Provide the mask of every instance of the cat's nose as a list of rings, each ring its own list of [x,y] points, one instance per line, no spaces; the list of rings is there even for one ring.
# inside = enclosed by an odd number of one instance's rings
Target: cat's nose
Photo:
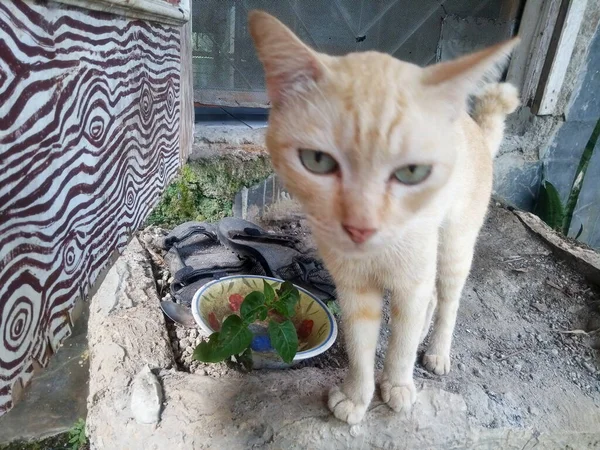
[[[348,225],[341,224],[346,232],[350,237],[352,241],[358,244],[361,244],[367,241],[376,231],[376,229],[371,229],[359,228]]]

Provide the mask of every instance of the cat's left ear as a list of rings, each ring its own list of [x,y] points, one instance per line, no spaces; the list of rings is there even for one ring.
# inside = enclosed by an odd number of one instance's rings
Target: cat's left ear
[[[256,10],[249,12],[249,29],[260,59],[263,65],[265,73],[268,95],[274,105],[289,95],[293,96],[296,92],[304,90],[321,77],[324,71],[324,67],[317,53],[302,42],[293,32],[277,19],[266,12]]]
[[[436,97],[449,102],[454,108],[464,110],[468,96],[474,93],[479,85],[485,78],[498,72],[509,57],[511,52],[519,42],[519,37],[512,39],[482,50],[451,61],[439,63],[425,68],[422,81],[426,87],[431,87]]]

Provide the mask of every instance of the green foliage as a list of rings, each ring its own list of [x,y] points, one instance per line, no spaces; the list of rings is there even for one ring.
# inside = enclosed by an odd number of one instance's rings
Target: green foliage
[[[564,215],[564,209],[557,190],[551,182],[544,181],[541,185],[535,213],[547,224],[552,228],[559,231],[562,230]]]
[[[266,319],[268,312],[267,306],[265,305],[267,296],[261,292],[255,291],[247,295],[240,308],[241,317],[246,321],[250,323],[258,320],[262,321]],[[271,302],[274,297],[274,292],[271,298]],[[273,290],[269,285],[269,289]],[[269,284],[265,283],[268,287]]]
[[[298,346],[298,338],[296,330],[291,320],[288,319],[283,322],[279,323],[273,320],[269,322],[268,333],[273,346],[285,363],[291,363],[296,354]]]
[[[148,217],[146,225],[154,225],[166,227],[172,227],[184,222],[193,220],[204,221],[216,221],[231,214],[234,196],[243,187],[255,184],[265,178],[272,172],[269,161],[262,157],[247,161],[240,161],[230,157],[223,158],[189,163],[183,167],[180,174],[165,190],[158,204]]]
[[[71,447],[71,450],[80,450],[86,447],[87,443],[87,437],[85,432],[86,424],[85,419],[79,419],[73,426],[69,432],[69,443]]]
[[[240,308],[240,315],[232,314],[224,320],[220,331],[212,333],[207,340],[200,343],[196,348],[193,355],[194,359],[208,363],[220,362],[234,357],[239,362],[246,366],[251,358],[250,346],[253,338],[253,334],[248,327],[254,322],[266,320],[269,312],[278,312],[284,320],[280,322],[270,317],[268,324],[268,333],[272,346],[275,350],[286,363],[291,363],[296,355],[298,344],[297,332],[290,318],[294,315],[300,296],[298,289],[290,282],[284,282],[276,293],[270,284],[264,280],[263,292],[253,291],[244,298]]]
[[[299,291],[290,282],[286,282],[281,285],[281,288],[276,292],[279,297],[279,301],[273,304],[273,308],[278,312],[285,317],[289,317],[293,316],[297,302],[299,301]]]
[[[327,306],[331,313],[336,316],[339,317],[341,314],[341,310],[340,306],[338,302],[334,300],[327,302]]]

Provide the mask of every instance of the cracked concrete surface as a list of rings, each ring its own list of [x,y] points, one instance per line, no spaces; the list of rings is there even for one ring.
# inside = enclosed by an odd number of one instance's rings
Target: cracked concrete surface
[[[346,369],[307,367],[285,371],[259,371],[240,377],[211,377],[176,370],[147,255],[135,237],[92,300],[89,333],[91,354],[88,430],[93,449],[337,449],[341,448],[514,449],[597,448],[600,444],[600,389],[597,354],[588,347],[597,345],[581,335],[564,335],[558,331],[587,327],[584,322],[598,312],[586,309],[598,299],[597,291],[561,261],[509,211],[494,206],[483,231],[472,276],[463,299],[455,341],[453,370],[448,377],[430,376],[417,367],[418,402],[408,415],[395,414],[376,396],[362,424],[351,427],[333,418],[325,406],[327,389],[342,379]],[[134,420],[130,405],[133,378],[147,363],[159,379],[165,396],[159,424],[141,425]],[[116,305],[111,310],[102,306],[107,303]],[[382,327],[382,342],[387,331]]]

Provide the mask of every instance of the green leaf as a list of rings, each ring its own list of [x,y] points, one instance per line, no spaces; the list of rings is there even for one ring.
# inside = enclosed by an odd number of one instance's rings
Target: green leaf
[[[299,292],[292,283],[285,281],[277,292],[279,300],[273,304],[274,309],[287,318],[292,317],[295,313],[295,309],[296,305],[300,298],[300,294]]]
[[[246,296],[240,307],[240,313],[243,320],[247,323],[251,323],[257,320],[265,320],[267,316],[267,308],[265,305],[265,296],[262,292],[254,291]]]
[[[218,338],[218,343],[222,353],[228,357],[242,353],[248,346],[249,348],[253,336],[251,332],[240,316],[234,315],[230,315],[223,323]]]
[[[192,357],[196,360],[207,363],[213,363],[220,362],[227,358],[227,355],[223,354],[221,346],[219,344],[219,332],[215,332],[210,335],[208,341],[204,341],[199,344],[195,349]]]
[[[273,288],[267,281],[263,279],[264,289],[264,296],[266,301],[266,305],[269,306],[272,304],[275,299],[275,292]]]
[[[536,206],[536,214],[547,224],[553,229],[557,230],[561,229],[564,217],[564,210],[557,190],[550,182],[544,181],[540,187],[538,202]]]
[[[252,351],[250,347],[248,347],[242,354],[238,356],[238,360],[244,369],[248,372],[252,370],[253,366]]]
[[[580,237],[584,230],[583,224],[581,224],[579,230],[574,239],[576,240]]]
[[[268,332],[273,347],[284,361],[288,364],[292,362],[296,354],[298,347],[298,339],[295,327],[289,319],[281,323],[278,323],[274,321],[269,321]]]
[[[329,301],[327,304],[328,309],[332,312],[331,313],[337,316],[341,315],[341,309],[339,303],[335,301]]]

